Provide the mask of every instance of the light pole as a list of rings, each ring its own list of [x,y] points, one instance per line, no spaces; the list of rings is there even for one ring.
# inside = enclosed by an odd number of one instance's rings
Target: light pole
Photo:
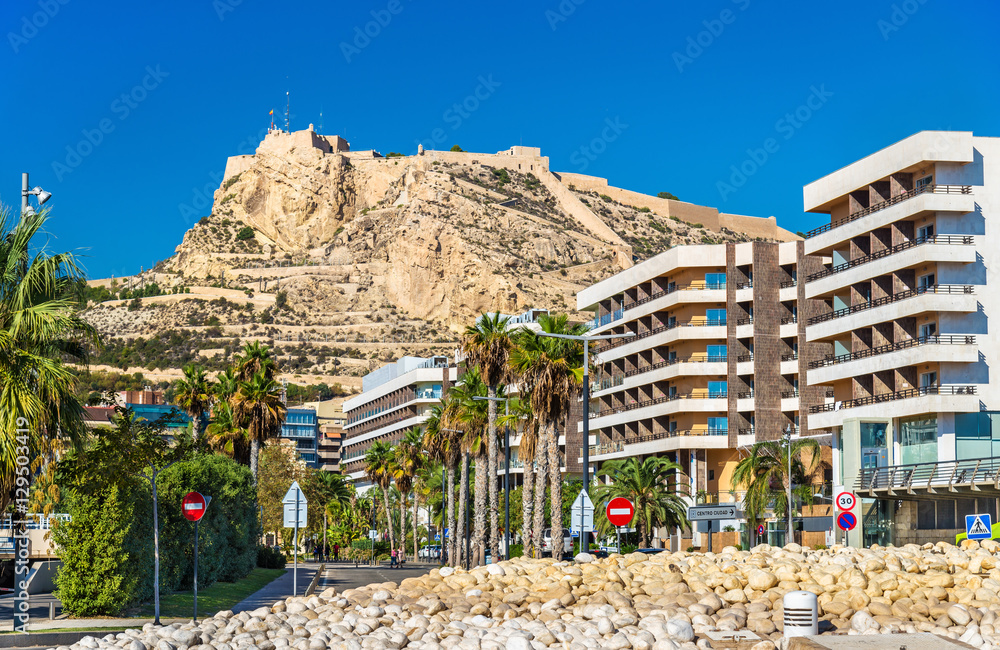
[[[794,543],[794,538],[792,508],[792,495],[791,486],[792,482],[791,463],[791,444],[792,428],[790,424],[787,424],[783,436],[786,446],[787,466],[787,500],[786,504],[787,524],[787,535],[786,544]]]
[[[510,472],[509,429],[505,421],[504,431],[505,465],[504,488],[505,505],[504,524],[504,559],[510,560],[510,535],[509,533],[510,527],[509,494]],[[498,402],[503,401],[505,404],[505,417],[509,417],[509,402],[507,397],[498,397],[494,398],[481,396],[474,396],[472,400],[482,400]],[[495,480],[495,477],[490,477],[491,482]]]
[[[539,330],[538,335],[542,336],[582,341],[584,346],[583,381],[583,438],[582,442],[583,482],[583,491],[589,495],[589,418],[590,414],[589,371],[589,341],[594,340],[602,340],[620,338],[634,337],[636,333],[628,332],[620,334],[592,335],[573,335],[550,333]],[[589,533],[584,531],[584,515],[583,508],[581,508],[580,525],[580,552],[589,551],[589,546],[585,549],[585,538],[589,538]],[[555,547],[555,542],[553,542],[553,550]]]
[[[29,196],[36,195],[39,207],[52,198],[50,193],[37,186],[33,189],[29,189],[29,177],[28,173],[22,173],[21,210],[22,215],[35,213],[29,204]]]

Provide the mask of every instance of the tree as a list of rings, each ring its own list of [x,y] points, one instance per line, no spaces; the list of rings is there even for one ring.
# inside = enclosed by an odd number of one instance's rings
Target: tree
[[[231,403],[227,401],[215,403],[212,409],[212,418],[206,430],[208,446],[215,451],[231,458],[244,465],[249,465],[250,459],[250,443],[247,431],[244,427],[238,426]]]
[[[657,194],[658,198],[664,199],[675,200],[680,200],[676,196],[669,192],[660,192]]]
[[[690,528],[686,516],[686,502],[676,492],[676,472],[680,470],[680,466],[664,457],[649,456],[643,459],[633,457],[608,461],[603,464],[597,474],[608,478],[613,482],[608,485],[600,485],[593,489],[595,502],[607,504],[612,498],[623,497],[632,502],[635,512],[633,520],[640,535],[642,547],[648,547],[651,532],[654,528],[662,526]],[[602,532],[609,532],[612,528],[601,508],[598,520]]]
[[[281,399],[281,390],[277,382],[267,376],[266,366],[258,366],[256,372],[247,380],[241,381],[238,389],[231,399],[235,423],[240,427],[246,428],[250,442],[250,467],[255,483],[257,479],[259,455],[262,443],[278,435],[287,415],[287,410]]]
[[[203,414],[210,406],[212,388],[204,370],[201,366],[190,364],[183,368],[184,378],[178,381],[177,390],[175,394],[175,402],[191,417],[194,437],[199,444],[203,442],[201,429]]]
[[[394,449],[394,471],[393,476],[395,483],[401,494],[401,521],[405,518],[403,511],[407,494],[412,494],[413,557],[417,558],[418,545],[417,524],[417,500],[413,488],[418,474],[425,463],[425,458],[422,447],[422,441],[423,435],[419,427],[413,427],[405,432],[403,438]],[[401,527],[401,546],[404,546],[405,531]]]
[[[238,389],[239,385],[239,378],[232,366],[228,367],[217,375],[215,384],[213,394],[217,403],[228,402]]]
[[[520,435],[518,454],[522,462],[523,474],[523,488],[521,494],[520,530],[522,531],[523,553],[530,557],[540,557],[541,546],[537,544],[539,536],[534,529],[532,518],[533,495],[535,484],[535,456],[538,450],[538,424],[532,413],[529,401],[519,398],[511,398],[508,403],[510,413],[499,418],[501,425],[516,430]],[[517,528],[512,520],[512,529]],[[530,390],[524,391],[530,395]]]
[[[456,144],[451,147],[450,151],[455,152],[464,152],[464,151],[460,146]]]
[[[470,559],[472,567],[485,562],[486,526],[489,472],[487,466],[486,434],[487,426],[487,401],[473,399],[486,396],[486,387],[481,378],[478,368],[474,367],[466,372],[461,381],[450,390],[450,402],[449,421],[457,428],[463,431],[462,441],[463,451],[471,455],[476,463],[473,516],[473,527],[471,544],[474,551],[474,557]],[[463,474],[463,482],[459,492],[463,493],[467,475]],[[469,495],[460,498],[460,503],[463,508]]]
[[[396,548],[389,501],[389,488],[392,484],[393,464],[393,452],[391,447],[383,441],[376,441],[368,449],[365,456],[365,472],[369,479],[381,489],[389,536],[390,546],[390,552]]]
[[[487,454],[487,470],[489,486],[490,546],[492,557],[499,558],[499,505],[497,476],[498,470],[497,405],[498,387],[508,381],[510,375],[509,356],[514,345],[509,329],[509,318],[497,312],[492,315],[484,314],[474,325],[467,327],[462,340],[462,348],[470,365],[478,367],[483,381],[487,387]]]
[[[520,383],[530,389],[530,408],[540,422],[539,451],[536,455],[536,465],[543,478],[535,487],[534,526],[536,534],[540,529],[540,515],[544,493],[544,477],[547,473],[551,503],[551,532],[553,541],[562,539],[561,492],[561,462],[558,445],[558,431],[567,416],[571,402],[575,398],[583,376],[583,350],[581,341],[542,336],[531,330],[523,329],[516,334],[516,345],[510,353],[510,364]],[[570,325],[566,314],[555,316],[543,315],[537,320],[542,332],[557,334],[582,335],[587,330],[585,325]],[[548,465],[544,470],[540,469],[542,465]]]
[[[262,344],[258,341],[252,341],[245,344],[241,355],[237,355],[234,359],[234,365],[237,369],[237,376],[242,383],[248,381],[256,375],[261,374],[268,379],[273,379],[276,371],[276,363],[271,350],[268,346]]]
[[[429,453],[431,459],[444,465],[446,469],[446,488],[447,502],[444,514],[442,528],[447,528],[450,534],[446,537],[442,534],[442,546],[445,552],[442,560],[457,566],[455,558],[456,538],[456,515],[454,499],[455,475],[461,453],[458,435],[445,425],[445,410],[450,408],[450,398],[445,397],[440,404],[432,407],[430,417],[425,421],[423,445]]]
[[[89,346],[100,346],[100,340],[96,330],[77,316],[76,285],[85,276],[71,253],[51,253],[33,240],[47,222],[47,212],[25,213],[16,219],[8,209],[0,207],[0,429],[5,433],[0,440],[0,509],[6,509],[13,493],[17,460],[27,446],[32,454],[36,451],[42,438],[60,435],[76,442],[85,432],[83,404],[75,392],[76,374],[64,362],[87,363]],[[25,446],[17,437],[27,438]]]
[[[763,441],[754,444],[749,454],[738,463],[733,472],[732,479],[733,484],[746,490],[743,503],[748,525],[754,529],[767,510],[772,503],[775,515],[784,518],[788,514],[787,491],[789,482],[801,481],[818,467],[820,462],[820,446],[814,439],[799,439],[787,446],[781,441]],[[788,472],[790,452],[791,456],[791,477]],[[808,460],[802,457],[808,451]],[[792,541],[790,533],[788,541]]]

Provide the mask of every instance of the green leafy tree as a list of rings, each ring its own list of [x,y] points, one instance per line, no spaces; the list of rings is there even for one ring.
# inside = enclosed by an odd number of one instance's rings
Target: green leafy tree
[[[680,470],[680,466],[664,457],[649,456],[641,460],[635,457],[606,461],[596,475],[607,477],[613,482],[609,485],[600,485],[593,489],[595,503],[605,504],[614,498],[623,497],[632,502],[635,510],[633,521],[639,533],[642,547],[648,547],[652,530],[657,527],[674,527],[690,528],[686,516],[686,503],[676,491],[676,472]],[[595,507],[599,512],[596,523],[603,534],[613,530],[602,509]]]

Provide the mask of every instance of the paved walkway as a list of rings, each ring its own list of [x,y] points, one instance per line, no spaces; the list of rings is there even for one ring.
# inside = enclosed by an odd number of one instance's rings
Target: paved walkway
[[[292,563],[286,564],[286,573],[236,605],[231,609],[235,613],[253,610],[263,606],[269,607],[278,601],[293,595],[303,595],[320,566],[320,563],[311,562],[307,563],[298,562],[297,590],[293,594],[294,571]]]

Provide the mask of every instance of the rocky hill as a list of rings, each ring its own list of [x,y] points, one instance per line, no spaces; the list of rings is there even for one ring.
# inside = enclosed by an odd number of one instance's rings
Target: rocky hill
[[[677,244],[746,241],[749,235],[689,222],[671,214],[670,205],[698,207],[671,201],[651,209],[561,180],[537,149],[519,147],[497,154],[427,151],[412,157],[348,151],[344,141],[309,132],[270,133],[254,155],[231,158],[211,212],[187,232],[175,255],[140,277],[122,279],[132,291],[111,296],[97,295],[84,315],[112,339],[142,341],[187,331],[187,356],[210,360],[248,338],[262,338],[287,351],[302,371],[348,383],[383,361],[407,354],[453,353],[459,332],[484,310],[515,314],[532,307],[573,312],[576,291]],[[138,366],[173,365],[185,360],[168,356],[153,360],[136,359]],[[790,236],[776,228],[775,239]],[[108,280],[91,283],[111,288]]]

